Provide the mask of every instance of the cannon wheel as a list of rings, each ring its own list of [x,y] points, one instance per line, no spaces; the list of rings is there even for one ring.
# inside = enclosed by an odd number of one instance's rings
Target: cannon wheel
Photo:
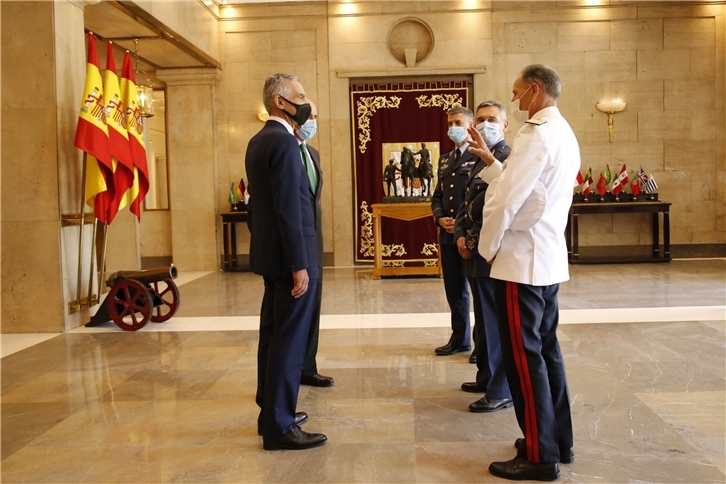
[[[126,279],[117,282],[111,289],[110,293],[107,300],[107,306],[110,317],[117,326],[123,330],[128,331],[137,331],[146,325],[151,317],[152,305],[152,301],[150,293],[146,286],[132,279]]]
[[[164,322],[171,318],[176,312],[179,306],[180,296],[179,291],[175,283],[170,279],[165,280],[152,283],[152,288],[158,298],[155,302],[151,317],[151,322],[158,323]]]

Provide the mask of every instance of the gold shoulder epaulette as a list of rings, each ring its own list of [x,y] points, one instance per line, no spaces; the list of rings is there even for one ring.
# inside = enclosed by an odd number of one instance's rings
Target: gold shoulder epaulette
[[[530,119],[526,121],[526,123],[535,125],[539,126],[547,123],[548,121],[549,120],[545,117],[541,118],[535,119]]]

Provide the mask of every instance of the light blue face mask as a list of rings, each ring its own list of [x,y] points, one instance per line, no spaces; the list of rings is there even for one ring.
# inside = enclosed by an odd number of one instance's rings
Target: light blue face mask
[[[463,143],[468,137],[468,134],[465,127],[457,126],[451,126],[448,130],[447,136],[455,143],[459,144]]]
[[[296,131],[300,138],[306,141],[312,138],[316,133],[317,128],[317,124],[315,119],[309,119]]]

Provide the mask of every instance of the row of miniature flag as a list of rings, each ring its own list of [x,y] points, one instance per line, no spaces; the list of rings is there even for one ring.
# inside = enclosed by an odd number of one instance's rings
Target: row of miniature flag
[[[649,177],[641,166],[631,183],[630,181],[626,166],[624,163],[619,174],[613,178],[608,164],[605,171],[601,173],[596,185],[597,192],[602,196],[609,191],[617,196],[630,182],[630,186],[632,193],[636,196],[642,191],[646,193],[652,193],[656,191],[658,187],[651,173]],[[575,186],[577,188],[583,185],[582,195],[590,195],[594,181],[592,174],[592,169],[590,166],[585,175],[578,171]]]
[[[143,133],[143,126],[131,58],[128,50],[124,57],[121,78],[117,76],[112,44],[108,43],[106,72],[102,81],[94,34],[88,33],[88,58],[86,68],[86,78],[74,145],[86,153],[85,202],[94,209],[94,216],[103,224],[110,224],[118,212],[127,205],[140,221],[141,203],[149,190],[148,171]]]

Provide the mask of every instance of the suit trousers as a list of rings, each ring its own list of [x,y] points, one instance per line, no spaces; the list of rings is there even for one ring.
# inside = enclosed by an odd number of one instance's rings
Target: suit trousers
[[[455,245],[441,244],[439,248],[441,256],[442,268],[446,297],[451,310],[451,320],[452,334],[448,343],[457,346],[469,346],[471,342],[469,294],[464,262],[459,253],[458,249]]]
[[[556,464],[560,459],[560,449],[568,455],[573,443],[573,435],[569,396],[563,359],[556,334],[559,316],[557,297],[559,284],[547,286],[535,286],[505,281],[495,280],[496,307],[505,366],[517,419],[525,438],[525,447],[519,456],[533,463]]]
[[[261,410],[258,419],[259,429],[263,436],[277,436],[287,433],[293,425],[307,342],[316,294],[315,288],[317,283],[315,279],[310,280],[308,290],[296,300],[291,294],[294,283],[291,277],[277,280],[264,276],[265,290],[261,307],[258,355],[258,381],[256,401]]]
[[[493,399],[507,399],[511,397],[506,375],[497,320],[495,296],[495,281],[489,277],[470,277],[469,281],[473,298],[475,321],[474,333],[476,362],[477,368],[476,381],[479,386],[485,387],[487,396]]]
[[[323,268],[319,266],[317,282],[315,286],[316,294],[313,309],[313,314],[307,344],[303,369],[303,375],[313,375],[318,373],[316,361],[316,357],[318,349],[321,310],[322,298]]]

